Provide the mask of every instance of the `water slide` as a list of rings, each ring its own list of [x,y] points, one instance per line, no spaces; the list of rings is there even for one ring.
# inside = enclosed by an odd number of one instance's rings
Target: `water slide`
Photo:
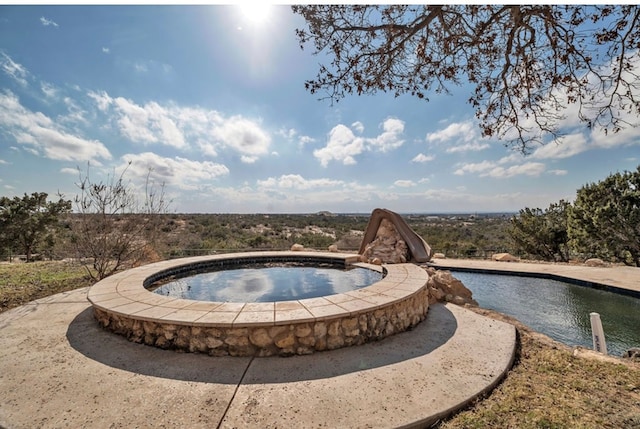
[[[402,217],[396,213],[386,209],[375,208],[372,213],[365,231],[361,245],[359,250],[359,254],[363,254],[368,244],[375,240],[379,227],[383,219],[385,219],[393,224],[396,229],[408,246],[410,253],[409,260],[413,262],[427,262],[431,259],[432,251],[430,247],[421,236],[411,229]]]

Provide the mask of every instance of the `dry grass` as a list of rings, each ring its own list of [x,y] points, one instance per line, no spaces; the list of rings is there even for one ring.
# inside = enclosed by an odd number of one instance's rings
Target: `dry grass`
[[[17,263],[0,263],[0,312],[22,305],[30,301],[58,293],[91,285],[92,283],[85,270],[81,265],[69,262],[45,261],[47,262]]]
[[[479,313],[515,324],[519,335],[519,348],[516,363],[503,382],[487,397],[477,402],[473,407],[454,416],[442,424],[441,428],[620,428],[640,428],[640,364],[618,359],[616,363],[592,358],[575,357],[570,348],[547,337],[531,330],[514,319],[488,310],[476,309]]]
[[[503,382],[486,397],[441,424],[440,428],[611,428],[640,429],[640,365],[619,359],[614,363],[574,356],[571,349],[531,330],[514,319],[489,310],[473,309],[478,313],[512,323],[517,327],[519,335],[519,348],[516,363]],[[26,264],[0,264],[0,312],[23,304],[29,301],[72,289],[88,286],[92,283],[81,266],[67,263],[53,262],[37,262]]]

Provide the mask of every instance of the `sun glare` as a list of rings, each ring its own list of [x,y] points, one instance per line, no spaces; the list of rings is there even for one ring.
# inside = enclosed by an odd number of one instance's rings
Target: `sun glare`
[[[272,7],[269,3],[261,2],[247,2],[238,4],[239,11],[246,24],[255,25],[260,25],[264,23],[268,20],[270,16],[272,11]]]

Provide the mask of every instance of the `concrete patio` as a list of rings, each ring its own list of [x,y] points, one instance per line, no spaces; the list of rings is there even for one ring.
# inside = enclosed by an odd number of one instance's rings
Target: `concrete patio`
[[[85,288],[49,297],[0,314],[0,426],[8,428],[116,427],[263,428],[288,427],[374,428],[425,427],[462,407],[497,384],[512,365],[516,344],[516,333],[512,325],[484,317],[460,307],[440,304],[431,306],[426,320],[413,330],[365,345],[288,358],[220,357],[168,351],[134,343],[99,328],[93,316]]]

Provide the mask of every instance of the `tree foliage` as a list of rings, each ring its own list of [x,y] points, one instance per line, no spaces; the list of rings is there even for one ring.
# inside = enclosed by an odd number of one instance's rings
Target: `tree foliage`
[[[608,259],[613,258],[626,264],[640,267],[640,165],[637,170],[632,172],[616,173],[597,183],[588,184],[579,189],[569,217],[569,233],[575,247],[588,256],[595,256]]]
[[[71,210],[71,202],[61,198],[56,202],[47,202],[48,194],[35,192],[30,195],[24,194],[24,196],[11,198],[5,197],[0,197],[0,245],[25,253],[27,262],[32,261],[32,255],[37,252],[47,236],[53,233],[61,215]]]
[[[161,226],[161,214],[166,213],[168,205],[164,195],[164,186],[156,187],[150,180],[149,174],[145,183],[143,199],[138,198],[135,190],[129,182],[125,182],[126,168],[119,176],[111,175],[105,181],[95,182],[90,178],[88,168],[86,174],[80,173],[80,181],[76,184],[80,191],[74,202],[76,211],[80,216],[72,225],[73,231],[73,240],[78,256],[84,260],[90,261],[86,266],[89,275],[95,280],[100,280],[122,269],[139,264],[149,257]]]
[[[519,215],[512,218],[509,233],[512,239],[519,248],[529,254],[550,261],[557,261],[568,262],[570,257],[570,251],[567,225],[568,219],[568,213],[571,207],[569,202],[562,200],[557,203],[553,203],[544,211],[539,208],[533,209],[527,208],[520,210]]]
[[[294,5],[292,10],[306,19],[306,27],[296,31],[301,48],[312,43],[316,54],[324,53],[330,57],[330,64],[322,64],[315,79],[306,82],[306,89],[336,102],[347,95],[389,92],[397,96],[407,94],[428,100],[428,92],[449,93],[451,86],[469,83],[475,87],[467,101],[475,108],[483,136],[496,136],[517,145],[522,152],[527,152],[533,141],[541,141],[546,132],[558,136],[558,124],[567,105],[577,105],[579,118],[589,126],[615,132],[630,124],[627,118],[640,112],[638,61],[640,54],[640,7],[633,5],[439,5]]]

